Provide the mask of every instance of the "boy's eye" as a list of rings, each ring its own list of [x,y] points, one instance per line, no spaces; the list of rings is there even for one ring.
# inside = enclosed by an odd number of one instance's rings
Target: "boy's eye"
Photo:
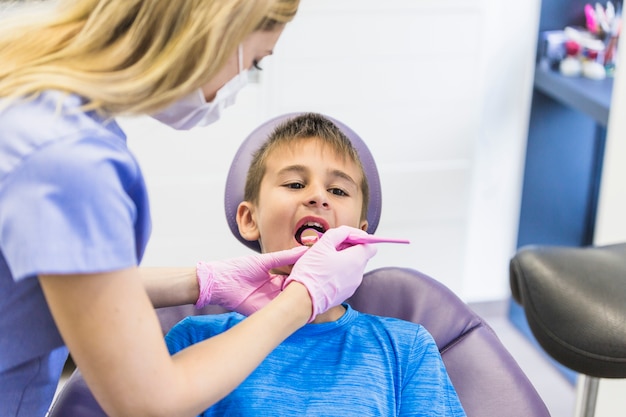
[[[285,184],[285,187],[292,189],[300,189],[304,188],[304,184],[295,182],[296,183],[289,183]]]
[[[262,71],[263,69],[264,68],[260,67],[260,60],[256,59],[254,59],[253,62],[253,67],[257,70]]]
[[[335,195],[342,196],[348,196],[348,194],[344,191],[342,189],[336,188],[332,188],[328,191],[331,193]]]

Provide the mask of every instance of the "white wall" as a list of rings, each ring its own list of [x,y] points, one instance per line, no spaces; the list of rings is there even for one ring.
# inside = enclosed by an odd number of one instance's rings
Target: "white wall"
[[[482,90],[484,104],[481,110],[480,128],[474,150],[472,190],[467,214],[469,224],[463,264],[464,285],[461,294],[465,300],[479,300],[503,298],[509,295],[508,264],[516,249],[527,134],[534,73],[534,64],[540,8],[540,1],[511,2],[496,0],[488,0],[483,3],[487,18],[482,41],[484,53],[481,70]]]
[[[524,153],[531,92],[539,1],[513,2],[490,0],[303,0],[298,16],[289,24],[277,46],[274,56],[267,60],[257,83],[246,88],[222,121],[207,128],[178,133],[148,118],[120,121],[146,175],[152,201],[154,232],[144,260],[144,265],[192,265],[199,259],[216,259],[250,253],[228,232],[223,211],[223,188],[227,169],[240,141],[259,123],[274,115],[295,111],[318,111],[338,118],[353,128],[368,143],[378,163],[383,189],[383,214],[377,234],[412,239],[411,246],[381,245],[369,268],[394,264],[419,269],[442,281],[467,301],[498,299],[508,296],[508,261],[515,249]]]
[[[626,53],[621,53],[618,58],[618,63],[615,76],[608,127],[598,207],[594,240],[594,245],[603,245],[626,242],[626,165],[624,161],[626,154],[626,101]],[[596,407],[596,417],[609,417],[621,415],[626,407],[626,398],[623,394],[626,390],[626,379],[602,379],[600,383]]]
[[[618,63],[615,76],[608,127],[602,177],[600,191],[594,240],[594,244],[600,245],[626,242],[626,165],[624,161],[626,154],[626,103],[626,53],[621,53],[618,58]]]

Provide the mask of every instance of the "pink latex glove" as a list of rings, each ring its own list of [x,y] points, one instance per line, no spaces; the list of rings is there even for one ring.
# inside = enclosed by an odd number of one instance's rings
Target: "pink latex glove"
[[[268,272],[274,268],[293,264],[307,251],[307,247],[296,247],[292,249],[277,252],[241,257],[223,261],[207,262],[198,262],[196,272],[199,288],[199,296],[195,306],[201,308],[208,304],[219,305],[230,310],[237,311],[245,315],[249,315],[261,308],[275,297],[282,290],[285,276],[272,275]]]
[[[341,303],[353,295],[362,280],[366,265],[370,258],[376,254],[377,250],[373,244],[357,244],[347,247],[343,243],[351,235],[367,235],[365,231],[346,226],[341,226],[337,228],[328,230],[295,264],[290,275],[285,281],[285,286],[294,281],[302,283],[307,289],[312,299],[313,309],[309,322],[313,320],[316,316]]]

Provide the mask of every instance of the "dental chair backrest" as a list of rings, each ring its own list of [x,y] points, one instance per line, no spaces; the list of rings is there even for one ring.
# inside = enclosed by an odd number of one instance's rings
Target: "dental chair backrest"
[[[365,274],[362,284],[348,301],[356,310],[377,315],[394,317],[422,324],[433,336],[439,348],[452,382],[469,417],[549,417],[548,410],[529,380],[489,326],[452,292],[439,282],[415,270],[395,267],[375,269]],[[253,131],[241,146],[233,161],[227,180],[225,202],[226,216],[232,232],[245,245],[259,251],[260,247],[243,239],[239,234],[235,219],[236,208],[243,198],[243,186],[252,155],[276,125],[296,114],[288,114],[270,120]],[[64,385],[48,417],[101,417],[105,416],[87,387],[80,371],[76,370]],[[331,118],[350,139],[358,150],[369,182],[371,195],[368,213],[369,233],[373,233],[377,227],[381,211],[381,194],[379,177],[374,160],[366,145],[356,133],[340,122]],[[220,313],[226,311],[219,307],[209,306],[197,311],[193,306],[167,307],[157,311],[164,332],[187,315]]]
[[[371,314],[398,318],[422,324],[431,334],[436,342],[451,380],[468,417],[550,417],[549,413],[543,401],[520,367],[489,326],[449,289],[436,280],[413,269],[394,267],[386,267],[367,272],[362,284],[348,302],[354,309]]]

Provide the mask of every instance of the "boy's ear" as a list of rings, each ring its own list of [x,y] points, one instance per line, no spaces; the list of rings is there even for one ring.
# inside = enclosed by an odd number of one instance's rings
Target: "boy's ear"
[[[254,206],[250,202],[244,201],[238,205],[236,219],[240,235],[245,239],[249,241],[255,241],[259,239],[259,232],[256,221],[254,217]]]
[[[368,221],[366,220],[362,220],[360,227],[361,230],[366,231],[367,231],[368,225]]]

